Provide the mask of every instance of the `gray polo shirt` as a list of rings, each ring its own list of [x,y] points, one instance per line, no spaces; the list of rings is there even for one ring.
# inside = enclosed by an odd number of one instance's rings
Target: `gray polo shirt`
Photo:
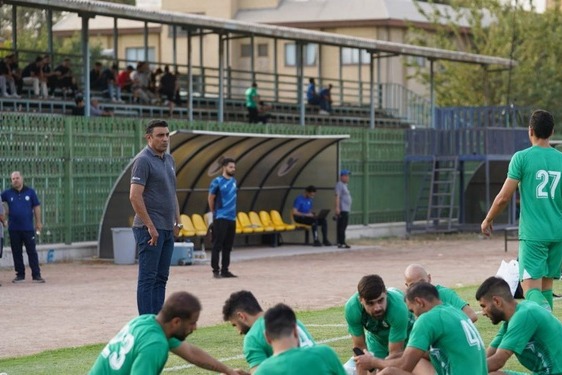
[[[143,199],[148,213],[156,228],[160,230],[173,230],[175,219],[177,197],[176,194],[176,181],[175,162],[170,154],[164,153],[162,158],[155,153],[148,145],[134,159],[131,175],[131,184],[138,184],[144,186]],[[141,227],[145,225],[136,214],[132,227]]]
[[[335,194],[339,196],[340,200],[340,211],[345,212],[350,212],[351,210],[352,199],[348,188],[348,185],[342,182],[343,181],[338,181],[335,188]]]

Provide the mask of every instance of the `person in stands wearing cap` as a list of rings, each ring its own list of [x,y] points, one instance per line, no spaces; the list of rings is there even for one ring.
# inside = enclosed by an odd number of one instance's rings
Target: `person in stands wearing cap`
[[[348,186],[350,171],[346,169],[340,170],[340,178],[335,187],[335,210],[336,214],[335,217],[337,229],[337,244],[338,248],[351,248],[346,242],[345,232],[348,224],[349,214],[351,210],[352,198],[349,191]]]

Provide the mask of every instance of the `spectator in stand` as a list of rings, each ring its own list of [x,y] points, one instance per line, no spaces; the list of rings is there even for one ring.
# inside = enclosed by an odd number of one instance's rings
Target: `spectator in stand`
[[[48,98],[48,89],[46,79],[44,79],[42,68],[43,66],[43,60],[44,60],[42,56],[38,56],[35,60],[26,66],[22,71],[23,83],[27,85],[32,85],[33,87],[34,96],[37,98]]]
[[[50,95],[48,98],[52,99],[54,98],[53,94],[56,87],[51,85],[52,84],[54,79],[58,78],[58,72],[54,71],[53,70],[50,63],[50,56],[46,54],[43,58],[42,73],[43,78],[42,79],[46,82]]]
[[[125,70],[121,71],[118,75],[117,79],[117,83],[121,90],[121,92],[130,92],[132,93],[131,87],[133,83],[133,82],[131,78],[131,74],[135,71],[134,70],[133,66],[129,65],[128,65]]]
[[[63,90],[63,95],[75,95],[78,89],[70,64],[71,62],[70,58],[65,58],[60,65],[55,68],[55,72],[59,73],[56,80],[57,81],[53,80],[55,86]],[[48,86],[51,86],[50,82]]]
[[[91,98],[90,111],[90,116],[93,117],[110,117],[114,115],[111,111],[107,111],[100,108],[99,100],[95,98]]]
[[[319,114],[329,115],[332,111],[332,101],[331,94],[332,84],[329,84],[327,88],[322,89],[319,94],[320,98],[320,105],[321,109],[319,112]]]
[[[93,69],[90,72],[90,89],[93,90],[98,91],[102,91],[103,89],[102,76],[102,66],[101,62],[95,62]]]
[[[134,98],[138,101],[145,104],[149,104],[154,101],[154,94],[149,90],[150,80],[151,74],[149,65],[145,62],[138,62],[136,71],[132,72],[131,76],[132,82],[132,90]]]
[[[150,80],[149,89],[152,93],[157,94],[159,93],[159,90],[161,82],[160,82],[163,72],[161,68],[157,68],[150,76]]]
[[[170,116],[172,115],[175,104],[179,105],[178,101],[179,97],[179,83],[176,76],[170,72],[168,64],[164,68],[164,72],[160,80],[159,93],[167,98],[165,104],[167,104],[170,112]]]
[[[307,90],[307,100],[308,104],[313,105],[317,105],[321,106],[321,97],[316,91],[316,87],[314,78],[309,78],[309,84]]]
[[[15,92],[20,96],[23,90],[23,85],[22,72],[19,66],[18,62],[18,58],[16,54],[12,54],[11,57],[12,55],[10,66],[11,74],[14,79],[17,91]]]
[[[117,63],[113,63],[110,68],[107,68],[103,70],[100,78],[101,82],[100,86],[101,86],[103,92],[107,91],[111,101],[115,103],[123,103],[123,100],[121,98],[121,89],[117,83],[118,67]]]
[[[82,96],[77,96],[75,99],[75,106],[72,110],[72,115],[75,116],[84,116],[85,114],[85,104],[84,100]]]
[[[246,101],[246,106],[248,110],[249,119],[249,123],[259,123],[258,114],[258,104],[260,99],[257,90],[257,83],[253,82],[251,87],[247,89],[245,93]]]
[[[258,121],[265,125],[268,121],[271,116],[269,112],[272,108],[271,106],[266,104],[263,100],[259,102],[258,113]]]
[[[4,59],[0,60],[0,94],[4,97],[9,97],[18,98],[20,97],[17,93],[16,83],[12,73],[11,66],[13,59],[13,55],[7,55]],[[9,87],[10,93],[7,92]]]

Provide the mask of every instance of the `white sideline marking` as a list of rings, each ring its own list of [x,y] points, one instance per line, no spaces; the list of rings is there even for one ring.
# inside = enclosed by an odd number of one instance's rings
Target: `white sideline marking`
[[[177,371],[190,368],[196,367],[195,365],[191,364],[186,364],[184,365],[176,366],[164,369],[163,372],[168,372]],[[345,335],[347,336],[342,336],[323,340],[316,342],[319,344],[323,344],[331,342],[340,341],[340,340],[347,339],[351,337],[350,335]],[[242,359],[245,357],[241,354],[236,356],[218,359],[221,362],[228,362],[233,360]],[[306,327],[310,326],[312,325],[306,325],[308,326]]]

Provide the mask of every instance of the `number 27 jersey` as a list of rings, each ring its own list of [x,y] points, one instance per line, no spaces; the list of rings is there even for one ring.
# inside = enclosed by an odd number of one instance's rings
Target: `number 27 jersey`
[[[562,231],[559,226],[562,221],[562,153],[555,149],[538,146],[534,146],[515,153],[509,165],[508,178],[518,180],[521,198],[521,211],[519,227],[519,235],[521,240],[552,241],[562,241]]]

